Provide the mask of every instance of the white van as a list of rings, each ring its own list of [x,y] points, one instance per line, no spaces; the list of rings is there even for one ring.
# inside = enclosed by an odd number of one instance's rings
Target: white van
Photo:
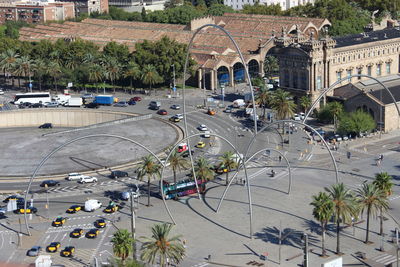
[[[245,106],[245,101],[242,99],[235,99],[237,100],[233,101],[233,107],[238,108]]]
[[[70,181],[75,180],[79,180],[83,177],[86,176],[79,173],[69,173],[67,179],[68,180]]]
[[[83,104],[82,98],[78,97],[80,98],[70,98],[67,103],[64,104],[64,106],[71,107],[81,107]]]
[[[90,212],[92,212],[102,207],[102,203],[99,201],[94,199],[90,199],[85,202],[85,206],[84,207],[85,211]]]

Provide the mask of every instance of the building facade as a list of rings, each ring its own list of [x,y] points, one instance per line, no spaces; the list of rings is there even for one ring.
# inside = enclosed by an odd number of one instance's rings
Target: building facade
[[[33,24],[38,23],[43,23],[49,21],[59,21],[75,17],[75,13],[74,4],[72,3],[54,2],[55,3],[32,2],[16,2],[12,3],[4,3],[0,4],[0,24],[9,21],[22,21]]]
[[[314,5],[315,0],[262,0],[256,1],[258,0],[224,0],[224,5],[229,6],[236,10],[240,10],[242,9],[244,5],[253,5],[256,3],[268,5],[280,5],[280,6],[282,10],[286,10],[293,7],[301,5],[305,5],[309,3]]]
[[[109,4],[108,0],[55,0],[60,3],[65,2],[74,3],[76,16],[78,16],[83,13],[86,13],[90,15],[93,12],[104,13],[108,13],[109,9],[109,7],[108,9]]]

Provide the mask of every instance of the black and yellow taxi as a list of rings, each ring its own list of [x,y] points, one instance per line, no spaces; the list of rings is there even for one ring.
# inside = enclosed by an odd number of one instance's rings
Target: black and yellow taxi
[[[71,213],[72,214],[77,212],[81,210],[83,208],[79,205],[74,205],[70,207],[66,210],[67,213]]]
[[[98,228],[105,228],[106,226],[106,221],[103,219],[99,219],[94,222],[94,226]]]
[[[214,169],[217,174],[221,174],[229,172],[228,168],[227,168],[222,164],[220,164],[215,166],[214,165]]]
[[[176,116],[173,116],[168,119],[172,122],[179,122],[182,120],[180,118]]]
[[[83,234],[84,233],[83,229],[77,228],[78,229],[74,229],[70,234],[70,237],[75,238],[80,238]]]
[[[37,208],[33,207],[27,207],[25,210],[23,206],[22,207],[18,207],[14,212],[14,213],[19,214],[33,214],[37,212]]]
[[[206,144],[204,144],[206,143],[201,141],[197,143],[196,146],[198,148],[204,148]]]
[[[50,246],[49,244],[46,249],[48,253],[49,252],[53,253],[57,252],[57,251],[60,247],[60,242],[52,242],[51,244],[50,242]]]
[[[52,226],[57,227],[59,227],[64,225],[66,221],[66,218],[64,217],[58,217],[52,222]]]
[[[73,257],[73,255],[75,251],[75,247],[73,246],[68,246],[66,247],[62,250],[60,254],[62,255],[60,256],[67,257]]]
[[[119,206],[114,204],[109,204],[103,211],[106,213],[113,213],[119,210]]]
[[[97,229],[92,229],[86,233],[86,237],[89,238],[96,238],[98,235],[99,234],[99,230]]]

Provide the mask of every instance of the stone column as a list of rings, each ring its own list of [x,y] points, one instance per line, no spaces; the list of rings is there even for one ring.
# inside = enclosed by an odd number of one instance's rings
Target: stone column
[[[198,70],[198,88],[202,89],[200,88],[202,88],[203,78],[203,70],[204,69],[200,68]]]
[[[259,63],[259,72],[261,75],[261,77],[264,77],[265,75],[264,68],[263,67],[264,63],[265,62],[261,61]]]
[[[231,65],[229,68],[229,83],[231,84],[229,84],[232,88],[234,85],[234,73],[233,68]]]
[[[210,72],[210,82],[211,90],[215,91],[217,82],[215,78],[216,75],[215,74],[216,71],[213,68]]]

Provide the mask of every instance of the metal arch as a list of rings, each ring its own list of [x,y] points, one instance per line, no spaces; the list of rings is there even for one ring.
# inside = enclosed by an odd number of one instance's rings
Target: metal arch
[[[244,165],[245,176],[247,187],[249,203],[250,223],[250,237],[252,240],[253,236],[253,231],[252,220],[253,216],[252,207],[252,203],[250,187],[250,182],[247,175],[247,169]],[[160,189],[163,201],[167,211],[170,217],[174,224],[176,224],[176,223],[167,205],[165,198],[164,193],[161,187],[163,182],[163,174],[166,167],[164,164],[161,172]],[[243,163],[243,159],[241,155],[237,149],[229,140],[224,137],[217,134],[211,133],[209,134],[211,135],[220,138],[229,144],[240,158],[240,159]],[[196,174],[194,170],[194,166],[193,161],[190,150],[189,153],[191,159],[192,167],[192,172],[195,180],[197,192],[199,193],[197,182]],[[186,137],[181,140],[181,142],[183,142],[190,139],[194,137],[203,135],[203,133],[198,133]],[[166,159],[165,160],[167,163],[172,153],[176,148],[179,144],[175,144],[171,149]]]
[[[84,139],[96,137],[110,137],[117,138],[128,141],[137,145],[144,149],[148,152],[152,154],[160,163],[164,168],[164,165],[160,158],[145,146],[129,138],[123,137],[123,136],[107,134],[96,134],[94,135],[88,135],[81,137],[76,138],[66,142],[63,144],[54,149],[42,159],[42,160],[36,168],[33,173],[31,177],[27,188],[25,194],[24,208],[26,211],[27,205],[27,200],[31,185],[38,172],[47,161],[49,159],[57,152],[66,146],[77,141]],[[25,221],[26,229],[29,236],[31,235],[29,228],[28,222],[27,215],[28,214],[24,213],[24,217]]]
[[[213,27],[218,29],[225,33],[234,45],[239,55],[245,70],[245,72],[250,88],[250,90],[252,98],[253,109],[254,123],[254,127],[255,135],[257,132],[257,125],[256,110],[254,94],[251,78],[248,71],[248,67],[241,52],[239,47],[236,42],[230,34],[230,33],[223,28],[217,25],[213,24],[205,24],[197,29],[194,33],[188,45],[183,75],[183,89],[182,93],[183,99],[183,110],[185,130],[186,134],[188,133],[186,118],[186,107],[185,102],[186,104],[185,95],[185,87],[186,75],[189,57],[189,52],[192,46],[194,39],[200,31],[204,28],[209,27]],[[189,149],[190,151],[190,147],[189,145]]]
[[[336,183],[340,182],[339,181],[338,172],[338,168],[334,157],[333,154],[329,148],[328,144],[326,142],[318,132],[312,127],[305,123],[301,121],[287,120],[280,120],[272,122],[268,125],[264,126],[259,132],[261,132],[269,128],[275,124],[278,124],[282,122],[284,123],[288,122],[289,123],[299,124],[301,125],[309,128],[320,137],[324,145],[328,151],[332,160],[334,166],[336,178]],[[257,136],[257,135],[258,134],[254,135],[250,142],[248,147],[244,156],[244,159],[246,159],[249,152],[250,147],[252,146]]]
[[[319,102],[322,97],[323,97],[337,85],[343,81],[353,77],[366,77],[374,80],[378,83],[388,92],[392,99],[395,105],[399,115],[400,117],[400,110],[396,100],[390,91],[382,82],[375,78],[371,76],[363,74],[353,74],[355,75],[351,75],[345,78],[342,78],[335,82],[322,92],[319,96],[313,103],[309,110],[306,114],[303,120],[303,122],[305,122],[309,116],[311,112]]]
[[[266,150],[270,150],[279,153],[285,160],[287,164],[289,176],[289,183],[288,190],[288,194],[290,194],[291,188],[292,178],[291,167],[289,161],[285,155],[280,151],[276,149],[270,148],[263,148],[265,149],[261,149],[255,153],[249,158],[248,158],[244,164],[241,164],[236,172],[229,182],[227,187],[225,189],[220,199],[220,201],[217,207],[216,211],[218,214],[221,204],[222,206],[222,201],[223,201],[226,195],[228,188],[239,173],[241,167],[245,165],[254,157],[261,152],[265,151]]]

